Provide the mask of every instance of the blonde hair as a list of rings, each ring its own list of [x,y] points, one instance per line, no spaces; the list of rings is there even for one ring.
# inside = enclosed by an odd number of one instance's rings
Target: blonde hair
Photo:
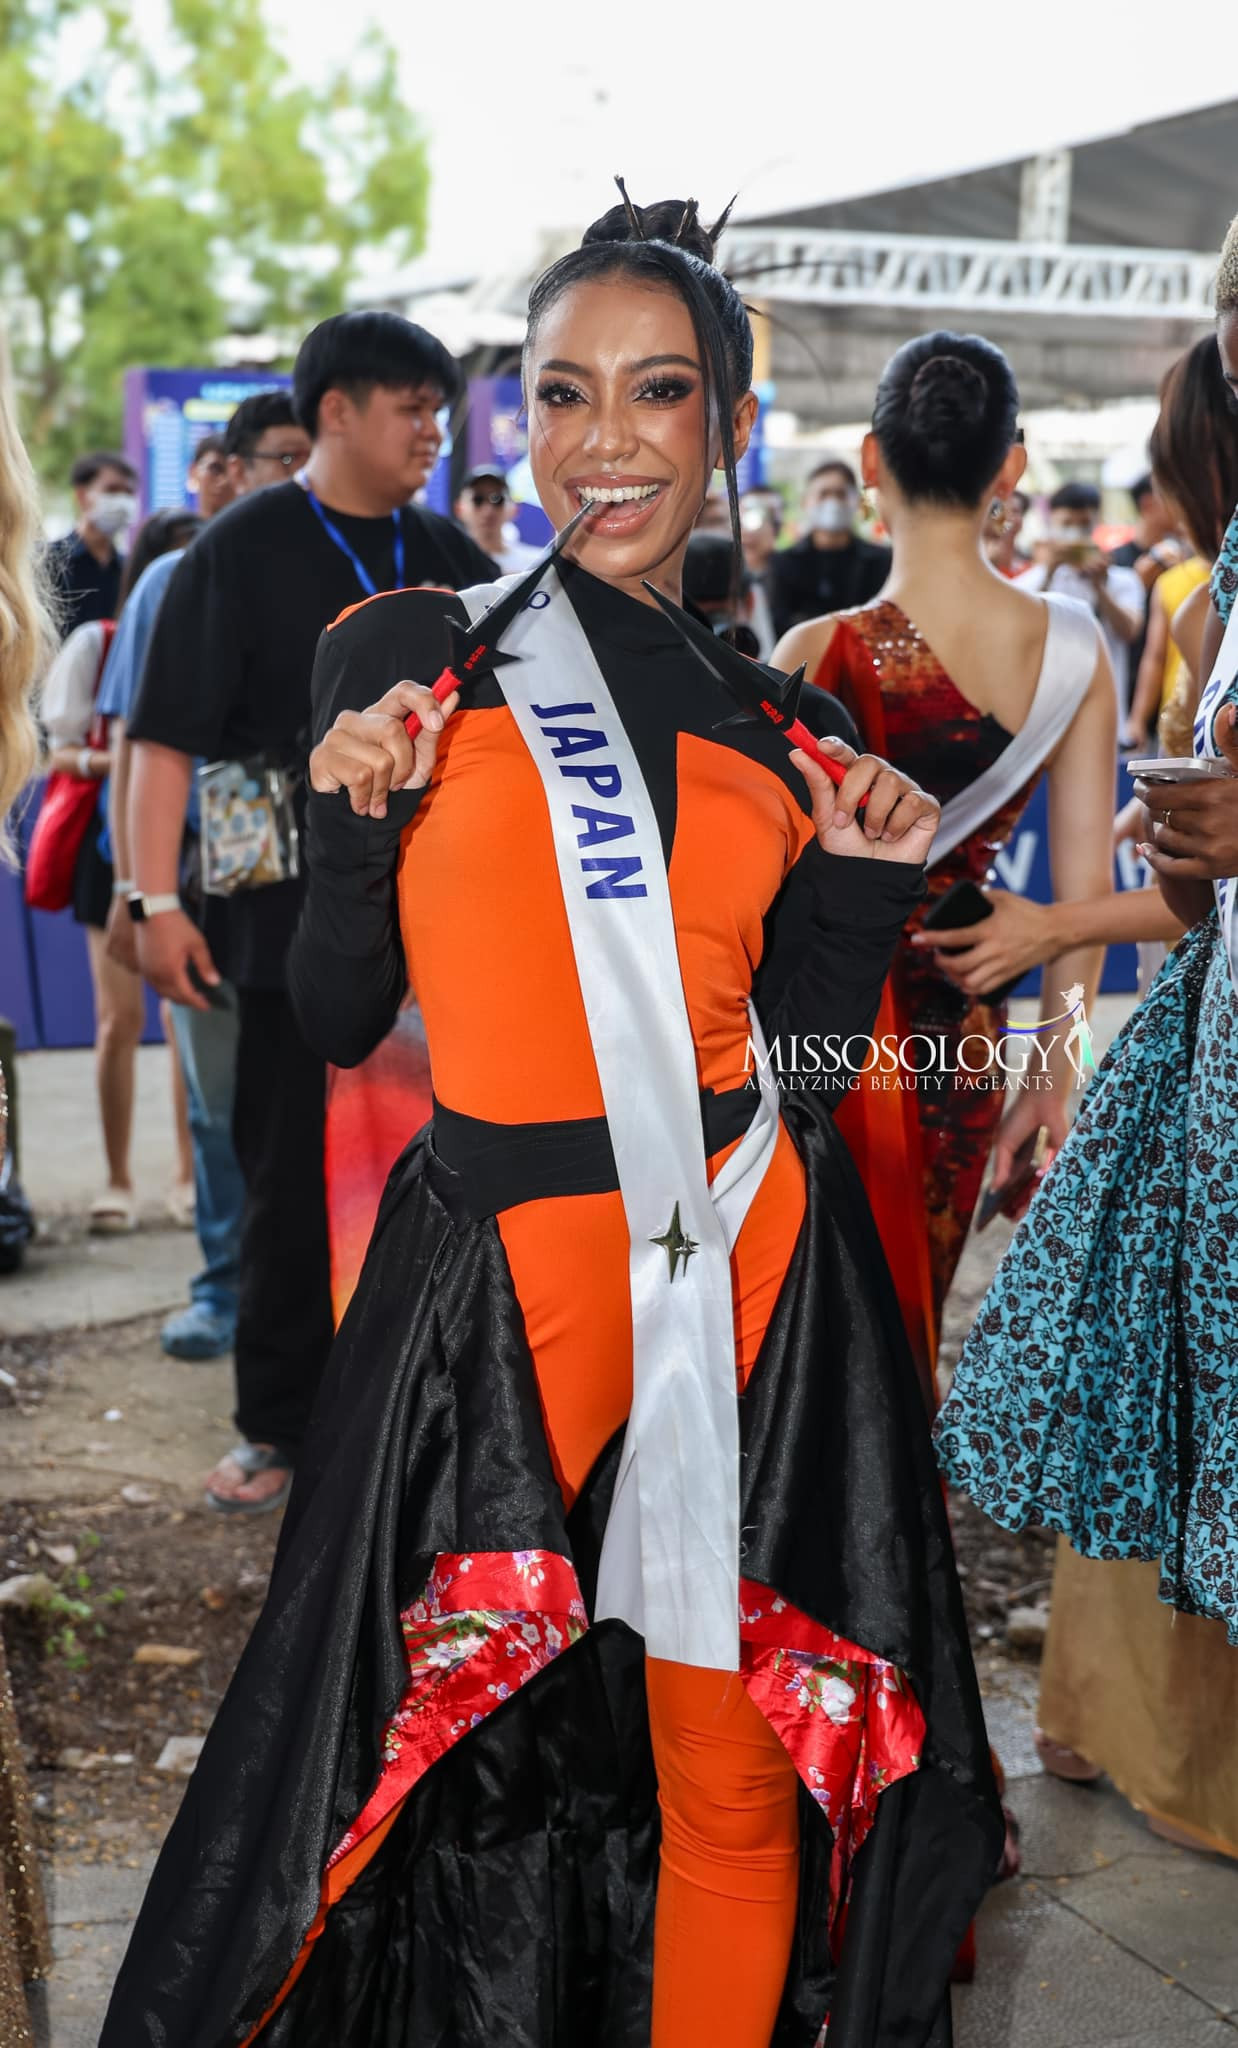
[[[1238,215],[1229,226],[1221,251],[1214,290],[1215,313],[1222,315],[1238,310]]]
[[[37,732],[30,707],[31,691],[45,671],[57,644],[40,565],[43,548],[40,502],[33,469],[17,429],[14,389],[6,343],[0,333],[0,863],[12,864],[16,856],[7,818],[15,800],[32,775],[38,756]]]

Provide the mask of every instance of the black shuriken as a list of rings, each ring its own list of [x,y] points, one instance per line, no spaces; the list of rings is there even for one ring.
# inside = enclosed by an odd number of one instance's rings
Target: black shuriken
[[[719,727],[767,722],[782,730],[797,720],[807,664],[789,674],[743,655],[697,622],[684,608],[678,605],[646,579],[644,585],[697,659],[741,706],[740,712],[721,722]]]
[[[682,1260],[685,1272],[688,1260],[699,1248],[698,1244],[683,1232],[680,1221],[680,1206],[677,1200],[674,1207],[672,1218],[665,1233],[651,1238],[649,1242],[659,1245],[667,1251],[669,1266],[669,1277],[672,1282],[676,1276],[677,1263]]]
[[[587,504],[570,519],[527,572],[468,629],[448,620],[450,659],[430,685],[437,686],[447,674],[459,688],[521,657],[501,652],[497,642],[534,595],[547,567],[557,560],[569,540],[591,511]]]

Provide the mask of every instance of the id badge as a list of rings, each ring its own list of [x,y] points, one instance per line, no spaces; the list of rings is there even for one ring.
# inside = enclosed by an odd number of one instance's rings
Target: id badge
[[[225,897],[295,878],[299,873],[299,843],[292,798],[293,776],[287,769],[257,761],[227,762],[210,763],[196,771],[200,803],[200,841],[203,893]]]

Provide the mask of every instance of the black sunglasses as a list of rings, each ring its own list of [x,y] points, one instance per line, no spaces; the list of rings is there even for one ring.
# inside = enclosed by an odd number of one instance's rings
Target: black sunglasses
[[[506,502],[506,493],[498,490],[484,491],[477,489],[473,489],[470,494],[473,506],[478,509],[487,505],[497,508]]]
[[[271,462],[279,464],[286,470],[290,470],[300,465],[302,458],[299,454],[288,452],[273,452],[255,451],[248,459],[254,462]]]

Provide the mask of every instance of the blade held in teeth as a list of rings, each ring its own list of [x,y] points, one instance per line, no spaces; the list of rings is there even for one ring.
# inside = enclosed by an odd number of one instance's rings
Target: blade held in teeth
[[[449,620],[450,659],[429,687],[440,703],[466,683],[520,657],[501,652],[497,641],[532,597],[547,567],[555,561],[573,534],[594,508],[587,503],[569,520],[523,578],[507,591],[468,631]],[[403,722],[411,739],[421,731],[421,718],[413,711]]]
[[[791,675],[746,657],[711,633],[705,646],[706,633],[686,611],[664,595],[647,579],[643,584],[699,661],[742,707],[742,718],[724,723],[767,722],[783,733],[789,744],[810,756],[838,786],[843,782],[847,768],[826,753],[799,716],[799,702],[806,671],[804,663]],[[858,810],[863,812],[866,800],[861,800]]]

